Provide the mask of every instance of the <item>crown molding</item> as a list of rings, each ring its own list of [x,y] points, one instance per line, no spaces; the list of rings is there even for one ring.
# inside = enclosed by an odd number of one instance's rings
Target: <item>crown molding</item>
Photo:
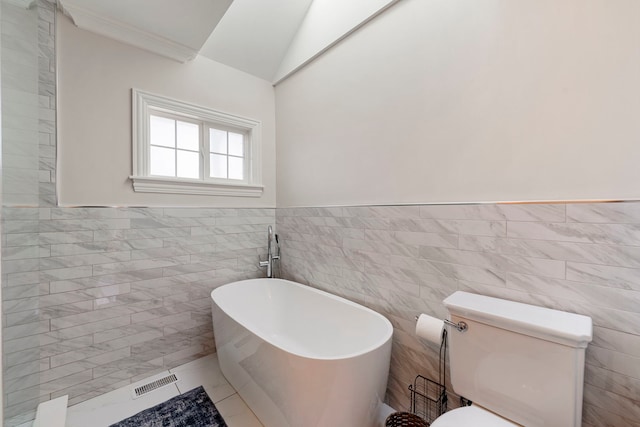
[[[7,4],[8,3],[17,6],[23,9],[29,9],[35,4],[35,0],[5,0]]]
[[[73,1],[65,0],[61,0],[62,7],[67,15],[71,17],[75,25],[82,29],[99,34],[118,41],[135,46],[140,48],[183,63],[193,59],[197,56],[198,50],[189,47],[175,42],[150,32],[144,31],[114,19],[99,15],[92,11],[77,5]],[[22,0],[12,0],[19,3]]]

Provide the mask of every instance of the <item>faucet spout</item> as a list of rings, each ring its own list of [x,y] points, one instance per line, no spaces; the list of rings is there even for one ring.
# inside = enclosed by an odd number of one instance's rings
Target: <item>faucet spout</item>
[[[276,234],[274,235],[272,226],[270,225],[268,226],[267,253],[267,261],[259,261],[259,267],[267,267],[267,278],[273,278],[273,267],[276,260],[280,259],[280,255],[278,239]],[[277,249],[278,247],[277,255],[274,255],[272,246],[274,238],[275,237],[276,243]]]

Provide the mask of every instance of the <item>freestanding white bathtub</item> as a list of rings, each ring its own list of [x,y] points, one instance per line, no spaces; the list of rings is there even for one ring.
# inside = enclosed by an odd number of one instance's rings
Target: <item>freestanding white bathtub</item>
[[[253,279],[227,284],[211,292],[214,334],[220,366],[224,375],[266,427],[367,427],[375,425],[378,411],[385,394],[390,361],[392,326],[385,317],[367,308],[344,299],[294,282],[278,279]]]

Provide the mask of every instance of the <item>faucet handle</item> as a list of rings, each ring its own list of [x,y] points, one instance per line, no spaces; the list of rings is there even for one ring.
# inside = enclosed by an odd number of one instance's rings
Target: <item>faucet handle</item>
[[[279,259],[280,258],[280,254],[281,250],[279,243],[279,237],[277,233],[273,235],[275,236],[274,237],[276,242],[277,255],[273,258]]]
[[[260,255],[258,255],[259,264],[259,267],[268,267],[269,263],[269,260],[262,261]]]

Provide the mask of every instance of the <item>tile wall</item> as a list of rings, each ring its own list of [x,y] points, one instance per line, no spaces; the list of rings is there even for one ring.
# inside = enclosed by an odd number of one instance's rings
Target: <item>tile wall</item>
[[[418,373],[437,379],[438,349],[414,336],[414,316],[421,312],[440,317],[447,316],[441,300],[458,289],[588,315],[594,321],[594,339],[587,351],[583,426],[640,427],[640,203],[603,203],[599,204],[503,204],[277,209],[276,222],[281,239],[283,276],[354,300],[386,315],[395,327],[388,395],[388,402],[398,410],[408,407],[408,386]]]
[[[74,404],[215,351],[212,333],[209,293],[214,287],[231,281],[265,275],[257,267],[258,257],[266,248],[266,227],[275,223],[275,209],[56,208],[55,179],[56,151],[55,124],[55,5],[47,0],[40,0],[28,10],[2,1],[2,104],[3,144],[2,278],[5,426],[30,425],[38,402],[66,394]]]
[[[173,367],[215,351],[212,330],[209,293],[214,287],[236,280],[263,276],[264,272],[257,267],[258,257],[266,254],[266,228],[275,222],[275,209],[121,208],[5,208],[3,212],[2,253],[5,380],[5,412],[9,421],[6,426],[18,425],[31,419],[38,402],[68,394],[72,405],[165,369]]]
[[[55,79],[55,4],[45,0],[38,0],[33,7],[26,9],[6,1],[2,1],[2,118],[3,204],[10,206],[55,206],[55,110],[56,102]]]

